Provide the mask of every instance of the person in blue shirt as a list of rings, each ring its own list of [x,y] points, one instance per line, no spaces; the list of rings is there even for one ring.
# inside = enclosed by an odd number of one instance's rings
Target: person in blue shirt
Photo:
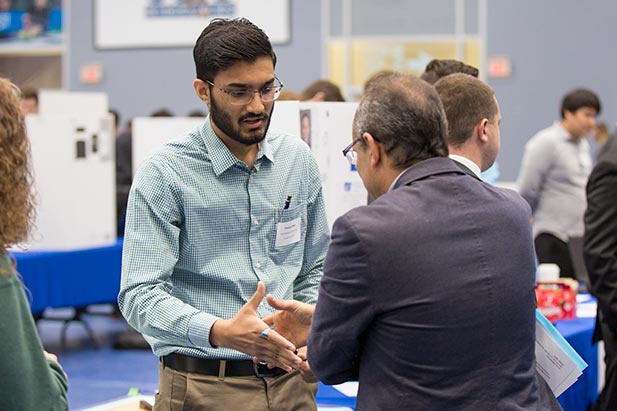
[[[198,38],[193,51],[197,77],[192,84],[196,94],[208,107],[209,115],[201,126],[165,145],[142,163],[134,178],[128,201],[124,244],[122,282],[118,301],[122,312],[132,326],[143,334],[157,356],[161,357],[159,390],[154,410],[188,407],[192,409],[228,410],[231,404],[241,404],[245,410],[315,410],[316,384],[305,383],[297,370],[303,359],[294,353],[296,347],[260,319],[274,312],[262,299],[266,290],[275,297],[315,303],[329,237],[318,166],[307,145],[301,139],[268,129],[275,102],[283,86],[275,74],[276,56],[265,33],[247,19],[213,19]],[[258,357],[277,367],[254,364],[251,357]]]

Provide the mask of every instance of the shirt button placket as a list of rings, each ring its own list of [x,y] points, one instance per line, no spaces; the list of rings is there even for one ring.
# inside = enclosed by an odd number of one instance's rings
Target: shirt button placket
[[[249,250],[255,273],[260,280],[265,280],[263,271],[264,265],[262,254],[259,248],[261,241],[260,237],[261,235],[260,231],[264,227],[259,227],[260,221],[256,215],[250,214],[250,222],[251,226],[249,230]],[[249,198],[249,203],[252,203],[251,187],[255,172],[256,171],[252,170],[247,181],[247,191]]]

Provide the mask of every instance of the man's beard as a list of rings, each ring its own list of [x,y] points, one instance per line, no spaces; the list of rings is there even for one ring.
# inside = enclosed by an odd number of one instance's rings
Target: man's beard
[[[263,112],[258,114],[254,113],[249,113],[243,116],[238,119],[238,124],[234,125],[231,118],[227,112],[219,108],[214,98],[211,98],[211,104],[210,111],[211,121],[226,135],[235,141],[248,146],[259,143],[264,140],[269,127],[274,104],[269,114]],[[257,130],[247,133],[243,133],[240,129],[240,124],[247,119],[262,119],[267,123],[262,134]]]

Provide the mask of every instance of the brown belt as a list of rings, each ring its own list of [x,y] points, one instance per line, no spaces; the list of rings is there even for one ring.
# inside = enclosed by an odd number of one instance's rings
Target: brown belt
[[[245,376],[255,376],[259,378],[278,376],[287,373],[279,368],[268,369],[265,364],[255,364],[250,360],[222,360],[206,359],[183,355],[181,354],[173,353],[160,358],[163,365],[178,371],[214,376],[228,376],[232,377]]]

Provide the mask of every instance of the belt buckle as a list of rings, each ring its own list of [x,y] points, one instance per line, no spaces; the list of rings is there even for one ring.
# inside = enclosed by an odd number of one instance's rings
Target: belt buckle
[[[253,363],[253,366],[254,372],[257,378],[261,378],[270,377],[274,375],[275,371],[275,369],[268,369],[267,366],[267,362],[261,361],[257,364]]]

